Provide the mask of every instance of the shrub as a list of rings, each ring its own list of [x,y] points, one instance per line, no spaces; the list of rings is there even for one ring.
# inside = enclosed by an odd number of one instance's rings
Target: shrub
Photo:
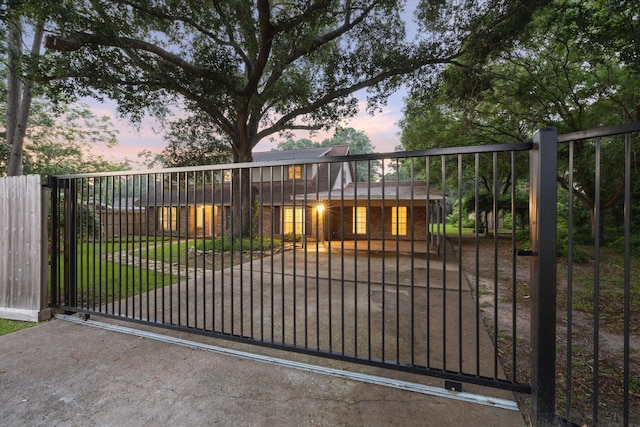
[[[253,239],[253,241],[248,238],[232,238],[224,236],[226,237],[218,237],[212,240],[208,240],[198,241],[195,248],[200,251],[215,251],[226,252],[232,249],[235,251],[263,250],[269,250],[283,246],[281,240],[267,238],[261,239]]]
[[[283,236],[283,241],[288,242],[298,242],[302,241],[302,235],[300,234],[296,234],[292,232],[290,233],[288,233]]]
[[[636,257],[640,257],[640,235],[636,234],[632,234],[630,237],[630,254]],[[616,239],[612,241],[609,245],[611,247],[622,252],[624,251],[624,236],[621,236]]]
[[[516,241],[523,245],[528,246],[530,245],[529,238],[530,240],[530,235],[528,227],[524,229],[520,229],[516,230]]]
[[[568,234],[566,230],[559,230],[557,237],[557,246],[556,250],[557,256],[567,258],[569,254],[569,243]],[[580,263],[584,263],[589,261],[589,257],[586,252],[576,247],[574,238],[573,253],[572,251],[573,258],[573,262]]]
[[[475,220],[471,218],[463,218],[462,221],[462,227],[465,228],[475,228]]]

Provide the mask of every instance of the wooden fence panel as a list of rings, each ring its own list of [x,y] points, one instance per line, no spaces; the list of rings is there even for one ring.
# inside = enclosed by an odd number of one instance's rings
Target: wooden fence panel
[[[47,308],[47,277],[48,265],[47,242],[47,220],[48,192],[43,189],[38,175],[8,177],[0,178],[0,318],[29,321],[40,321],[50,317],[50,312]]]

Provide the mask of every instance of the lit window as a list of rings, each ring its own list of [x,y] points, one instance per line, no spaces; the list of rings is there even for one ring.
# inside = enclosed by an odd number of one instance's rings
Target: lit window
[[[177,207],[162,207],[160,211],[160,222],[164,230],[174,231],[177,230]]]
[[[195,217],[195,226],[198,227],[203,227],[205,223],[205,207],[203,206],[196,206]]]
[[[292,233],[296,235],[304,233],[304,208],[299,208],[285,207],[283,210],[283,230],[285,235]]]
[[[302,165],[296,165],[294,166],[289,166],[288,169],[288,179],[301,179],[302,177]]]
[[[367,207],[353,207],[353,234],[367,234]]]
[[[403,206],[401,207],[392,207],[392,222],[391,235],[407,235],[407,208]]]

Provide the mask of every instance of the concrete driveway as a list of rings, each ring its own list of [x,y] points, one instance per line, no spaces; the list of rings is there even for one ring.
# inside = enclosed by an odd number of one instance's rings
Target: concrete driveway
[[[153,333],[142,338],[91,325],[123,323],[115,319],[93,317],[84,324],[58,320],[0,337],[0,417],[3,425],[244,425],[268,426],[335,425],[359,426],[468,425],[505,426],[524,425],[519,412],[473,402],[477,394],[510,400],[514,397],[508,392],[465,385],[464,390],[473,398],[460,400],[459,393],[426,393],[360,381],[356,376],[344,377],[233,355],[156,339],[153,334],[259,354],[350,373],[370,375],[442,390],[442,380],[226,341],[142,325],[135,327]],[[362,262],[357,253],[335,257],[321,251],[311,254],[298,251],[263,259],[258,276],[255,262],[113,304],[102,309],[145,319],[164,319],[177,325],[221,330],[270,340],[303,343],[342,352],[404,359],[428,353],[431,366],[476,368],[475,357],[459,359],[479,343],[484,364],[479,370],[493,369],[493,349],[486,331],[478,338],[466,316],[474,311],[468,287],[461,289],[454,262],[427,267],[434,281],[425,282],[425,273],[406,257],[374,258],[374,264]],[[414,343],[415,335],[425,335],[429,324],[429,343]],[[389,282],[385,277],[392,268],[400,272]],[[446,331],[460,331],[468,339],[460,340],[458,332],[449,336]],[[416,286],[416,276],[429,285]],[[365,315],[356,308],[367,308]]]

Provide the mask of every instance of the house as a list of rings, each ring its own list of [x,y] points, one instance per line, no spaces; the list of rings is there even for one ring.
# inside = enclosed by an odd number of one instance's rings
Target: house
[[[349,156],[349,145],[253,153],[255,166],[249,170],[254,204],[254,232],[272,238],[291,238],[295,236],[305,236],[305,240],[351,239],[358,237],[377,239],[387,238],[410,239],[427,237],[427,216],[436,210],[428,208],[442,199],[442,194],[419,182],[355,182],[353,166],[349,161],[315,162],[311,160]],[[211,184],[187,183],[186,177],[180,184],[175,182],[179,174],[167,177],[155,183],[150,191],[131,203],[125,203],[125,210],[112,208],[101,216],[104,232],[115,236],[122,227],[111,227],[111,232],[104,227],[130,220],[129,214],[137,209],[138,216],[132,216],[138,224],[124,227],[131,234],[209,238],[224,234],[232,222],[232,199],[238,196],[227,174],[220,172],[216,179],[221,182]],[[127,220],[123,221],[120,215],[127,215]]]
[[[338,190],[354,181],[354,172],[349,162],[333,162],[327,163],[296,164],[274,168],[268,167],[252,171],[252,183],[259,188],[258,202],[261,208],[261,217],[258,221],[265,236],[282,236],[303,235],[310,237],[317,235],[319,194]],[[294,161],[349,156],[349,145],[338,145],[338,146],[293,150],[288,150],[254,153],[254,162]]]
[[[339,239],[370,238],[374,240],[396,238],[400,240],[426,239],[429,235],[427,224],[437,222],[437,212],[436,205],[443,199],[442,193],[427,186],[425,182],[413,181],[385,181],[383,182],[353,182],[340,189],[335,189],[331,192],[318,194],[318,200],[323,202],[326,219],[324,223],[326,238]]]
[[[110,237],[128,235],[141,235],[146,234],[146,229],[147,219],[145,207],[140,205],[138,198],[129,197],[116,200],[111,206],[100,205],[96,205],[95,210],[98,214],[102,230],[105,237]]]
[[[227,174],[221,173],[215,178],[221,182],[210,184],[187,183],[180,175],[167,176],[151,184],[148,192],[135,199],[130,198],[114,201],[112,205],[99,207],[101,224],[104,235],[110,237],[124,235],[147,235],[193,237],[210,237],[222,235],[231,223],[232,209],[232,198],[235,194]],[[260,217],[254,222],[261,227],[265,236],[277,237],[306,234],[311,228],[313,211],[297,198],[302,194],[324,192],[337,189],[353,181],[353,174],[348,162],[298,164],[303,160],[308,160],[349,155],[348,145],[330,147],[254,153],[254,162],[257,166],[250,169],[252,192],[255,196],[255,201],[260,207]],[[269,162],[292,162],[291,166],[270,166]]]

